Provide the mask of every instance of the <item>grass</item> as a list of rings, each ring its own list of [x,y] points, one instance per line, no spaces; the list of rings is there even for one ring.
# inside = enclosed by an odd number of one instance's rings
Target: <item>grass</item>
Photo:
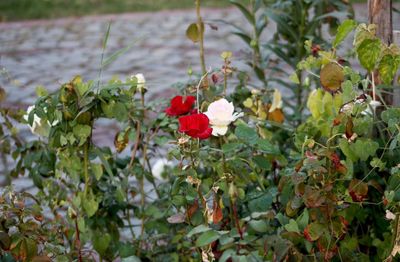
[[[194,0],[0,0],[0,21],[11,21],[33,19],[39,19],[56,18],[72,16],[94,15],[97,14],[114,13],[152,11],[168,9],[194,8]],[[216,7],[225,7],[229,5],[229,0],[203,0],[203,6]]]

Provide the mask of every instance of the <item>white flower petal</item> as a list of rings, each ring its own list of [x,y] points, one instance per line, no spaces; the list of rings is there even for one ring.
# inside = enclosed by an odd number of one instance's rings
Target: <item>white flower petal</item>
[[[238,119],[240,117],[244,116],[244,113],[242,112],[238,113],[237,111],[236,113],[234,113],[232,117],[232,121],[234,121]]]
[[[394,220],[396,217],[396,215],[391,212],[392,211],[386,210],[386,217],[385,215],[386,219],[390,220]]]
[[[215,136],[222,136],[226,134],[228,130],[228,126],[212,126],[212,135]]]
[[[140,73],[138,74],[136,74],[135,77],[137,80],[137,87],[139,90],[143,90],[146,89],[145,85],[146,81],[144,75]]]
[[[233,103],[228,101],[224,97],[212,103],[208,107],[207,112],[205,112],[210,121],[211,127],[212,125],[213,130],[212,134],[215,136],[225,135],[228,129],[229,124],[234,121],[239,117],[243,115],[243,113],[234,113],[234,107]]]

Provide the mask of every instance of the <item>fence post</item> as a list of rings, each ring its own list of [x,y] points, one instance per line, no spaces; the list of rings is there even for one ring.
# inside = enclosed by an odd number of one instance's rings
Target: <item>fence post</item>
[[[368,19],[370,24],[377,24],[376,34],[385,44],[390,45],[393,41],[393,33],[392,10],[392,0],[368,0]],[[382,97],[384,101],[388,106],[393,104],[393,94],[383,93]],[[381,80],[377,71],[374,72],[375,84],[381,84]]]

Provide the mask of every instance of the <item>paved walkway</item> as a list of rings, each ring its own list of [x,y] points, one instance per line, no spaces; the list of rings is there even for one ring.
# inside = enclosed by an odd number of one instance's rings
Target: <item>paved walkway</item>
[[[186,26],[195,21],[195,13],[192,9],[185,11],[165,11],[154,13],[141,13],[62,19],[58,20],[23,22],[0,24],[0,68],[3,72],[0,76],[0,85],[4,87],[9,94],[7,103],[24,107],[35,102],[35,86],[42,85],[51,90],[55,90],[62,83],[69,80],[75,75],[80,74],[86,79],[95,79],[98,75],[103,39],[109,22],[112,21],[111,30],[107,48],[108,55],[137,41],[132,48],[104,70],[103,79],[108,79],[114,75],[120,75],[123,79],[132,74],[143,73],[148,81],[149,88],[158,92],[166,89],[179,80],[185,81],[187,68],[191,65],[194,69],[198,69],[198,46],[192,43],[185,35]],[[204,9],[203,13],[205,21],[219,26],[217,31],[211,29],[207,25],[206,36],[207,66],[220,67],[221,61],[219,54],[226,50],[237,51],[245,46],[240,39],[230,34],[232,27],[212,20],[222,19],[241,23],[243,20],[235,9]]]

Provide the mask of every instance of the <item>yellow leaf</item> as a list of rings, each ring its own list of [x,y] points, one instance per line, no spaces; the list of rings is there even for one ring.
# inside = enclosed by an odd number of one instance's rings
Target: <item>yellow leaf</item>
[[[339,90],[343,81],[344,81],[344,73],[342,67],[341,67],[336,63],[332,62],[327,64],[321,69],[320,76],[321,85],[324,87],[325,91],[326,90],[333,93]]]
[[[272,103],[271,107],[269,109],[269,114],[277,109],[282,108],[282,97],[280,91],[277,89],[274,90],[274,91]]]

